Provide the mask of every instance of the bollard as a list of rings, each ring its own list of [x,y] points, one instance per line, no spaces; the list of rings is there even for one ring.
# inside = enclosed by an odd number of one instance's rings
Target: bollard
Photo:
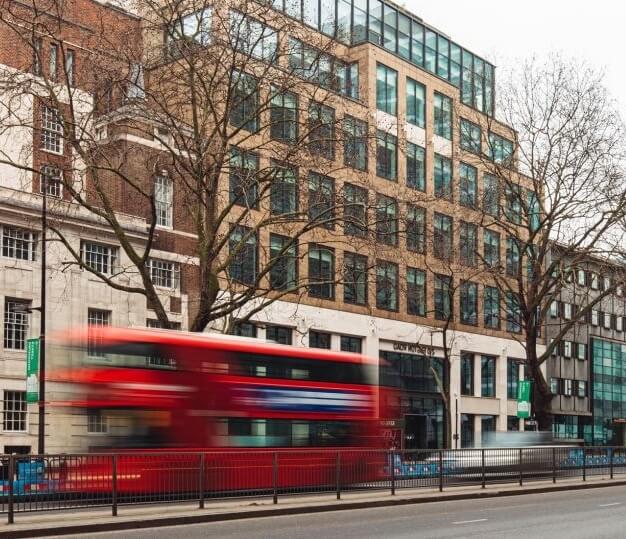
[[[481,449],[481,463],[482,477],[482,481],[481,488],[486,488],[486,479],[485,460],[485,448]]]
[[[583,481],[586,481],[586,451],[584,445],[582,449],[583,465],[582,471],[583,473]]]
[[[613,448],[609,448],[609,457],[610,475],[610,479],[613,479],[614,477],[613,462],[613,456],[614,450]]]
[[[520,447],[519,452],[519,485],[523,487],[523,465],[522,461],[523,455],[523,451]]]
[[[15,467],[15,456],[10,454],[9,459],[8,482],[8,524],[14,524],[14,489]]]
[[[443,455],[442,450],[439,450],[439,491],[442,492],[443,490]]]
[[[204,490],[205,465],[205,453],[200,454],[199,471],[199,509],[203,509],[205,505],[204,500],[205,495]]]
[[[277,504],[278,500],[278,456],[277,452],[274,452],[273,457],[273,504]]]
[[[395,495],[395,452],[393,449],[390,453],[391,459],[390,458],[391,478],[391,495]]]
[[[341,454],[338,450],[336,458],[336,499],[339,500],[341,499],[341,477],[340,473],[341,461]]]
[[[554,446],[552,449],[552,468],[553,474],[552,479],[554,485],[556,482],[556,449]]]
[[[117,516],[118,512],[117,487],[117,455],[113,455],[112,458],[112,516]]]

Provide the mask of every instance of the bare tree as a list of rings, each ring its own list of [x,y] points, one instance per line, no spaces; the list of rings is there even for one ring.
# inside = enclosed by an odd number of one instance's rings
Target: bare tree
[[[32,174],[45,189],[51,181],[62,183],[63,196],[52,204],[49,227],[69,254],[68,265],[79,266],[113,288],[144,297],[162,325],[170,325],[164,296],[155,285],[154,250],[173,250],[186,256],[181,272],[189,298],[191,331],[200,331],[215,323],[228,332],[236,320],[245,321],[282,297],[297,301],[304,291],[321,298],[328,297],[338,279],[332,268],[333,249],[344,244],[357,251],[369,238],[343,235],[344,220],[368,220],[368,200],[356,200],[332,179],[342,170],[357,169],[367,153],[369,133],[366,122],[339,121],[335,112],[345,98],[358,96],[358,80],[352,66],[337,58],[338,41],[307,31],[305,45],[302,25],[252,0],[238,0],[222,5],[202,0],[139,3],[139,19],[124,32],[111,32],[104,18],[95,29],[81,59],[80,78],[70,71],[71,61],[62,23],[64,3],[54,0],[35,2],[28,8],[11,0],[1,0],[0,21],[32,54],[35,77],[12,71],[1,74],[0,114],[3,133],[20,126],[45,135],[45,127],[19,113],[22,96],[32,95],[41,114],[49,116],[62,134],[63,148],[56,165],[62,172],[52,179],[36,161],[0,152],[0,162]],[[65,231],[64,223],[79,211],[109,228],[125,257],[112,268],[91,264]],[[43,62],[41,40],[58,44],[60,70],[53,74]],[[319,255],[314,267],[298,271],[299,261],[308,260],[311,250]],[[186,240],[168,233],[171,226],[186,233]],[[151,141],[148,147],[132,143],[133,137]]]
[[[505,262],[489,265],[488,270],[505,304],[506,328],[525,346],[527,370],[533,383],[532,407],[540,429],[550,429],[552,420],[550,409],[552,395],[542,368],[560,341],[578,321],[585,319],[599,302],[622,287],[625,275],[609,262],[625,249],[623,232],[617,225],[623,219],[626,206],[626,191],[624,180],[624,127],[614,106],[603,85],[602,75],[584,64],[551,56],[545,63],[534,60],[521,64],[500,80],[498,109],[505,123],[515,129],[515,140],[507,140],[506,129],[494,119],[490,121],[487,149],[478,156],[487,172],[482,193],[482,225],[497,232],[506,243]],[[551,323],[547,315],[552,301],[571,280],[575,269],[584,266],[590,258],[607,260],[607,274],[611,281],[599,294],[586,296],[577,307],[570,320],[560,325],[554,340],[541,349],[542,328]],[[461,124],[461,137],[471,138]]]

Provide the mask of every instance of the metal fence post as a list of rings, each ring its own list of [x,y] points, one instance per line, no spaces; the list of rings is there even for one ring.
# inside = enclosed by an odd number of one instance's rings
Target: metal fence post
[[[481,466],[482,478],[482,482],[481,486],[483,489],[486,488],[486,480],[485,459],[485,450],[483,447],[481,450]]]
[[[395,451],[391,449],[390,456],[390,460],[391,480],[391,495],[395,495]]]
[[[339,500],[341,499],[341,472],[340,474],[341,468],[341,452],[339,451],[337,452],[336,461],[336,499]]]
[[[205,503],[204,483],[205,471],[205,453],[200,453],[199,472],[199,509],[204,509]]]
[[[273,454],[273,504],[277,504],[278,500],[278,455],[276,451]]]
[[[614,448],[609,448],[609,459],[610,475],[610,479],[614,479],[614,462],[613,460]]]
[[[441,449],[439,451],[439,491],[442,492],[443,490],[443,453]]]
[[[523,487],[523,461],[522,463],[523,455],[523,451],[520,447],[519,452],[519,485]]]
[[[582,450],[583,464],[582,473],[583,471],[583,481],[586,481],[586,450],[584,446],[583,446]]]
[[[112,516],[117,516],[118,512],[117,485],[117,455],[113,455],[112,458]]]
[[[8,481],[8,524],[14,524],[14,488],[15,466],[15,456],[10,454],[9,458]]]
[[[554,446],[552,449],[552,466],[553,478],[552,476],[553,483],[556,483],[556,449]]]

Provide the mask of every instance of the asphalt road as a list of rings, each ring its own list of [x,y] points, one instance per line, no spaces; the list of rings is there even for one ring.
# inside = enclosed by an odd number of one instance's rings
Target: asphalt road
[[[435,503],[301,515],[243,520],[224,522],[74,536],[83,539],[90,536],[96,539],[120,538],[147,539],[157,538],[188,539],[213,537],[223,539],[248,539],[252,538],[291,539],[309,538],[320,539],[360,539],[368,537],[403,538],[495,538],[502,539],[515,538],[534,539],[621,538],[626,537],[626,487],[611,487],[576,491],[565,491],[553,493]]]

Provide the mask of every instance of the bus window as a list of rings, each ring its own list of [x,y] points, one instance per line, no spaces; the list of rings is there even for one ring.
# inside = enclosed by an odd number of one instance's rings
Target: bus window
[[[109,343],[111,344],[98,343],[94,348],[94,344],[90,345],[89,356],[83,360],[90,365],[102,364],[113,367],[140,368],[172,370],[176,368],[176,361],[162,346],[152,343],[126,342],[124,343]]]

